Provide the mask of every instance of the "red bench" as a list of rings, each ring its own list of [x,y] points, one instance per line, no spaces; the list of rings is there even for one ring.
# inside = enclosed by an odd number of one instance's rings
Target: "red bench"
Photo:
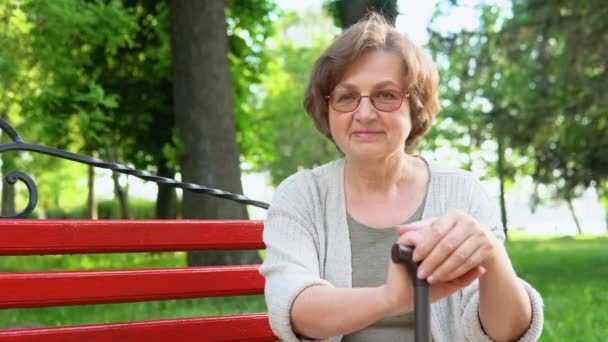
[[[258,272],[259,265],[221,266],[135,270],[114,270],[43,272],[0,272],[0,309],[129,302],[259,294],[263,294],[264,280]],[[0,220],[0,255],[39,255],[62,254],[138,252],[265,249],[262,239],[263,223],[259,221],[189,221],[41,220]],[[0,341],[241,341],[277,341],[269,326],[267,313],[157,320],[102,324],[0,330]]]

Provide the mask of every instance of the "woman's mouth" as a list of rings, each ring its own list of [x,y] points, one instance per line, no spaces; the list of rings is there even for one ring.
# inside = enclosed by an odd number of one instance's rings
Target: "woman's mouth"
[[[354,137],[362,139],[367,139],[374,138],[381,134],[381,132],[380,131],[364,130],[356,130],[358,131],[353,131],[352,134]]]

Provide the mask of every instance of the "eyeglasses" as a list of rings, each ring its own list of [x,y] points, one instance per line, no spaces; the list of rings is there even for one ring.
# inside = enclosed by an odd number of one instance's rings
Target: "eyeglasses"
[[[340,91],[332,92],[326,99],[334,110],[344,113],[351,112],[357,109],[361,102],[362,98],[367,97],[369,98],[371,103],[377,110],[385,112],[395,111],[400,108],[404,97],[409,97],[409,93],[393,90],[379,90],[367,95],[362,95],[353,91]]]

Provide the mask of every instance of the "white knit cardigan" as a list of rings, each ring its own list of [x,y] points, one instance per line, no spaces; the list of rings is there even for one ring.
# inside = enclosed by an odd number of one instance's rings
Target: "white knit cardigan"
[[[266,281],[265,297],[269,313],[270,324],[275,334],[286,342],[307,340],[294,334],[290,321],[290,309],[295,298],[306,288],[315,285],[323,285],[342,288],[352,288],[351,247],[347,222],[343,184],[345,161],[341,159],[310,170],[302,170],[283,181],[275,192],[264,226],[263,238],[266,245],[266,258],[260,270]],[[434,162],[429,162],[431,178],[423,212],[423,219],[441,215],[451,208],[458,209],[469,214],[494,233],[500,242],[504,242],[504,236],[497,209],[477,178],[467,171],[445,167]],[[479,301],[478,281],[431,305],[431,331],[434,342],[455,341],[492,341],[482,329],[478,316]],[[521,281],[529,296],[532,308],[532,323],[520,341],[536,341],[541,334],[543,323],[543,305],[541,295],[522,279]],[[337,342],[343,337],[337,336],[326,341]],[[495,295],[500,295],[501,291],[498,287]]]

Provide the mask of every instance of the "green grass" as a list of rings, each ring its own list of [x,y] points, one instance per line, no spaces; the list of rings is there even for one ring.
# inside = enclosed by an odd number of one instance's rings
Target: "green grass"
[[[519,275],[531,283],[542,294],[545,305],[545,321],[543,334],[540,341],[608,341],[608,236],[601,237],[577,237],[547,238],[513,237],[507,246],[515,268]]]
[[[513,236],[507,246],[514,265],[519,275],[531,283],[542,295],[545,302],[545,324],[541,341],[608,341],[608,236],[598,237],[554,238]],[[100,305],[76,306],[55,308],[0,310],[0,326],[41,325],[45,326],[113,322],[138,320],[261,312],[266,310],[262,295],[261,296],[233,297]],[[129,254],[67,256],[5,257],[0,258],[0,271],[22,271],[133,268],[179,267],[185,265],[185,253],[137,253]]]

